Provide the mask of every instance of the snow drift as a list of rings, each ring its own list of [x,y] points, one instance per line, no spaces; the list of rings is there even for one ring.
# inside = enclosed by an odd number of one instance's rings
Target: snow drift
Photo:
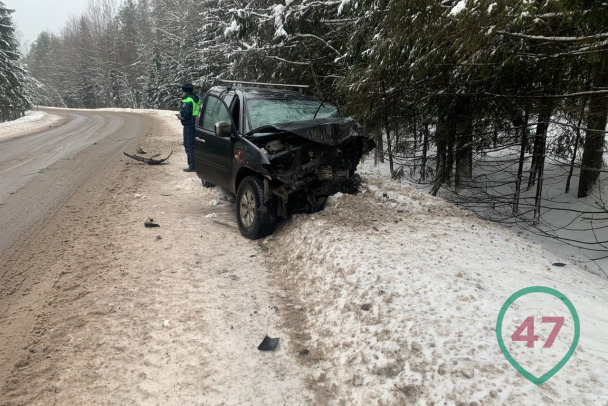
[[[338,195],[330,199],[323,212],[295,217],[265,241],[268,261],[276,274],[276,281],[285,292],[284,316],[296,353],[313,369],[309,381],[322,403],[339,400],[343,404],[490,404],[548,404],[595,405],[608,400],[608,391],[604,378],[608,372],[608,355],[606,349],[608,292],[605,280],[569,264],[561,268],[552,264],[564,261],[543,250],[540,245],[523,240],[513,233],[406,185],[364,173],[364,188],[358,196]],[[574,303],[581,320],[581,334],[578,347],[564,368],[540,387],[528,381],[509,364],[499,349],[495,329],[498,313],[505,300],[518,290],[530,286],[545,286],[559,290]],[[562,309],[554,302],[541,300],[534,303],[515,303],[503,326],[506,340],[529,314],[538,317],[558,314]],[[529,368],[534,366],[524,342],[511,349]],[[561,334],[572,337],[573,323],[565,322]],[[546,341],[544,329],[539,336]]]

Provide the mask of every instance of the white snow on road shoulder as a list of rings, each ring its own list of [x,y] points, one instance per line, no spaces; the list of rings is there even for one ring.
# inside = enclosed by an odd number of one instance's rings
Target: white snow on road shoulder
[[[119,108],[110,108],[88,109],[82,109],[70,108],[69,111],[105,112],[129,113],[145,115],[149,115],[161,117],[171,119],[166,122],[173,123],[177,121],[175,116],[178,111],[178,107],[175,111],[169,110],[147,109]],[[63,108],[57,108],[45,107],[45,109],[51,110],[55,109],[60,110],[66,110]]]
[[[379,404],[531,404],[597,405],[608,395],[604,377],[608,372],[608,354],[605,343],[608,332],[608,287],[605,280],[569,264],[564,267],[552,266],[560,259],[509,231],[478,219],[473,215],[406,185],[372,175],[365,175],[363,192],[358,195],[342,195],[331,198],[323,212],[295,217],[265,241],[273,255],[281,251],[284,272],[304,307],[310,341],[301,344],[319,358],[314,377],[341,402],[354,405]],[[560,291],[574,304],[580,318],[581,332],[579,344],[571,359],[558,373],[539,387],[524,378],[506,360],[497,343],[495,327],[502,304],[515,292],[530,286],[546,286]],[[533,305],[515,301],[502,325],[505,343],[527,316],[535,316],[538,321],[536,333],[541,338],[534,351],[528,351],[525,343],[510,343],[514,358],[529,369],[535,369],[535,354],[546,355],[541,346],[547,339],[547,326],[540,326],[540,317],[562,315],[564,310],[558,299]],[[566,349],[569,343],[561,343],[560,337],[573,337],[573,324],[568,317],[556,342]]]
[[[49,114],[42,111],[26,111],[25,116],[15,120],[0,123],[0,141],[4,139],[11,138],[26,133],[47,128],[63,118],[65,117],[61,115]]]

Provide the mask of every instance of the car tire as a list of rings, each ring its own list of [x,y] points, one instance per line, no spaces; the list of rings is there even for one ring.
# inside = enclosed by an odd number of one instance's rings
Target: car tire
[[[202,180],[202,186],[206,188],[208,188],[215,187],[216,185],[208,181],[204,180]]]
[[[272,200],[264,204],[264,190],[262,181],[258,178],[254,176],[248,176],[242,180],[237,191],[236,202],[236,214],[238,226],[241,233],[244,237],[251,239],[259,239],[272,233],[276,222],[276,210]]]

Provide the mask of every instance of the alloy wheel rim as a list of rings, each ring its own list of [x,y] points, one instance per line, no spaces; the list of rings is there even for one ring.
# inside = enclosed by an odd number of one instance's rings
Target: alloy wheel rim
[[[247,228],[251,227],[255,219],[255,202],[253,194],[251,190],[248,189],[244,191],[241,199],[240,208],[240,216],[242,224]]]

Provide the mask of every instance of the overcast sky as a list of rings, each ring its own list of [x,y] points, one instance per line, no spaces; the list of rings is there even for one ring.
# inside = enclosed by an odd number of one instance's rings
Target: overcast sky
[[[35,40],[40,32],[47,30],[58,34],[70,15],[76,16],[80,15],[87,5],[88,0],[1,0],[8,8],[16,11],[11,15],[18,32],[18,38],[21,43],[27,42],[31,43]]]

